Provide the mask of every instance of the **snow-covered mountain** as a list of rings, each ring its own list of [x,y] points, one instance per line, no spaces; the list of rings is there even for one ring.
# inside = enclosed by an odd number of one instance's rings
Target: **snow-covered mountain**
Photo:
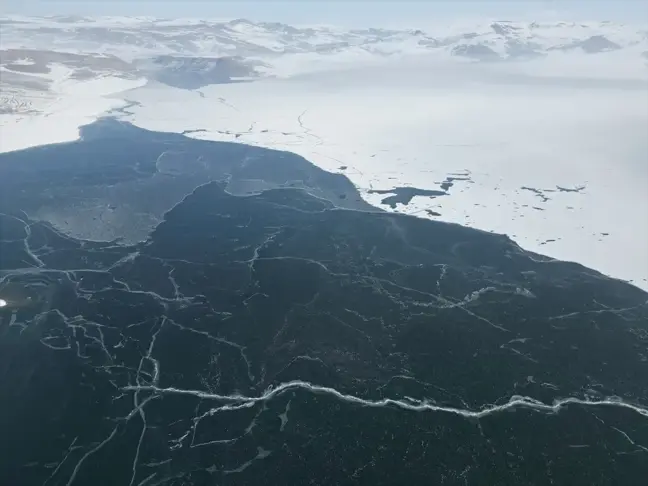
[[[564,56],[569,54],[591,59],[603,56],[618,56],[643,71],[648,63],[648,30],[609,22],[569,23],[565,22],[549,23],[501,21],[487,22],[446,33],[376,28],[346,30],[327,26],[297,27],[279,23],[257,22],[241,19],[226,21],[112,17],[90,18],[75,16],[41,17],[6,16],[1,18],[0,59],[2,94],[0,109],[4,112],[27,112],[40,103],[26,94],[52,91],[52,84],[63,79],[87,80],[111,76],[128,79],[142,78],[181,88],[194,89],[209,85],[268,76],[283,77],[328,69],[332,66],[388,61],[394,58],[419,55],[467,62],[508,63],[555,57],[565,65]]]
[[[324,26],[296,27],[279,23],[255,22],[243,19],[228,21],[190,20],[170,20],[147,18],[105,18],[63,17],[29,18],[13,16],[1,18],[2,34],[0,45],[4,48],[52,49],[70,51],[80,50],[114,55],[128,60],[155,55],[196,55],[208,57],[236,56],[272,59],[279,55],[313,53],[325,55],[347,52],[362,52],[379,55],[409,54],[419,52],[436,52],[485,61],[516,60],[521,58],[543,56],[555,51],[578,49],[589,55],[615,50],[633,51],[639,56],[648,50],[648,30],[609,22],[569,23],[565,22],[549,23],[498,21],[472,26],[462,31],[450,33],[427,32],[420,30],[399,30],[375,28],[347,30]]]

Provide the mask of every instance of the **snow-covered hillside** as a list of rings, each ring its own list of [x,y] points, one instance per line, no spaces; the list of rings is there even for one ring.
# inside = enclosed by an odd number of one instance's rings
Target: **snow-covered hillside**
[[[344,173],[359,189],[367,201],[386,209],[507,234],[525,248],[561,259],[572,260],[648,288],[648,141],[648,28],[603,22],[553,23],[490,21],[446,31],[371,29],[347,30],[321,26],[303,27],[248,21],[163,20],[151,18],[27,18],[3,17],[0,41],[0,152],[76,139],[79,126],[106,114],[124,119],[144,128],[185,133],[196,138],[231,141],[296,152],[329,171]]]

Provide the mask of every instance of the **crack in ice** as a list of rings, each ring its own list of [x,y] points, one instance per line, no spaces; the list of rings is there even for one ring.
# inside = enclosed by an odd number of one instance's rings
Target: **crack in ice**
[[[517,408],[526,408],[543,412],[556,413],[568,405],[573,404],[594,407],[614,406],[628,409],[648,418],[648,408],[628,403],[618,398],[614,397],[593,401],[571,397],[554,401],[551,405],[542,402],[529,397],[519,396],[512,396],[507,403],[499,405],[493,405],[477,410],[464,409],[435,405],[425,400],[408,399],[408,401],[386,398],[379,400],[366,399],[352,395],[343,393],[333,388],[316,385],[302,381],[296,380],[283,383],[273,388],[269,388],[265,393],[259,396],[249,396],[238,394],[226,395],[214,394],[196,390],[188,390],[171,387],[165,388],[154,386],[126,386],[121,389],[125,391],[150,391],[158,394],[181,395],[187,395],[209,400],[218,400],[232,403],[255,403],[268,401],[290,390],[297,389],[305,390],[313,393],[329,395],[346,402],[373,408],[378,408],[392,406],[415,412],[439,412],[457,415],[465,418],[478,419],[494,414]],[[223,406],[231,409],[231,404]]]

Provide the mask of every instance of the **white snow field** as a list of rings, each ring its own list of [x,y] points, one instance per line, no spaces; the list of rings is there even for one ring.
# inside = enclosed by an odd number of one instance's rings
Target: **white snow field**
[[[52,65],[50,73],[45,75],[33,74],[20,74],[24,78],[32,78],[46,83],[49,91],[24,89],[18,93],[14,90],[2,89],[0,105],[9,105],[16,108],[0,114],[0,152],[6,152],[34,146],[70,141],[78,139],[80,126],[93,122],[109,110],[123,106],[125,102],[110,95],[146,84],[146,79],[125,79],[121,77],[108,75],[84,80],[72,79],[69,67]],[[0,79],[7,70],[3,69],[4,73],[0,71]]]
[[[210,85],[188,91],[138,77],[127,79],[114,75],[80,81],[66,78],[62,70],[52,69],[49,97],[38,106],[39,113],[0,114],[0,152],[78,138],[78,127],[129,102],[128,114],[117,115],[145,129],[177,132],[201,130],[187,135],[195,138],[236,142],[295,152],[326,170],[346,174],[367,201],[386,210],[455,223],[508,235],[524,248],[562,260],[574,261],[648,290],[648,70],[646,65],[648,34],[606,25],[607,38],[624,47],[591,54],[574,48],[523,61],[485,62],[449,54],[446,44],[439,50],[414,49],[410,35],[393,34],[377,54],[365,44],[349,42],[338,53],[296,52],[277,54],[287,43],[262,28],[228,26],[232,42],[241,42],[247,31],[256,31],[254,41],[273,53],[256,56],[270,64],[263,77],[252,82]],[[535,40],[549,49],[588,38],[580,25],[547,27]],[[408,204],[383,202],[398,187],[448,191],[440,197],[414,196]],[[203,48],[213,54],[215,47],[203,40],[191,55],[200,55]],[[146,55],[169,52],[168,46],[147,46]],[[328,41],[340,42],[342,34],[335,32]],[[329,38],[321,33],[312,46]],[[119,53],[120,46],[113,46],[104,52]],[[490,44],[494,52],[505,52],[497,44]],[[129,60],[136,57],[127,45]]]

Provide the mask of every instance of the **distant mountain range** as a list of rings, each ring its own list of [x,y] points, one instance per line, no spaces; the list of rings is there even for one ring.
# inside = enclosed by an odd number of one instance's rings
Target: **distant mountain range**
[[[197,89],[205,85],[250,80],[258,77],[295,74],[326,66],[326,61],[353,63],[357,60],[385,59],[422,54],[466,62],[489,63],[521,62],[569,53],[591,58],[602,56],[622,56],[631,63],[648,66],[648,29],[607,22],[559,22],[549,23],[501,21],[484,23],[449,34],[411,30],[372,28],[346,30],[327,26],[297,27],[279,23],[257,22],[241,19],[226,21],[113,17],[91,18],[74,16],[44,17],[0,16],[0,58],[1,84],[0,113],[36,112],[40,100],[25,98],[25,93],[56,92],[56,84],[64,80],[82,80],[108,76],[124,78],[142,78],[185,89]]]
[[[563,22],[547,23],[500,21],[481,24],[452,34],[440,34],[418,30],[399,30],[375,28],[346,30],[323,26],[311,27],[296,27],[280,23],[254,22],[243,19],[228,21],[188,20],[171,20],[148,18],[118,18],[54,17],[40,18],[7,16],[0,18],[3,33],[0,44],[4,48],[59,49],[110,54],[128,60],[155,55],[197,55],[207,57],[237,56],[270,59],[279,55],[313,53],[328,55],[345,52],[366,53],[385,56],[432,51],[487,62],[533,58],[547,55],[554,51],[567,51],[578,50],[588,54],[625,50],[636,54],[640,60],[648,50],[648,27],[642,29],[610,22],[591,22],[585,23]]]

